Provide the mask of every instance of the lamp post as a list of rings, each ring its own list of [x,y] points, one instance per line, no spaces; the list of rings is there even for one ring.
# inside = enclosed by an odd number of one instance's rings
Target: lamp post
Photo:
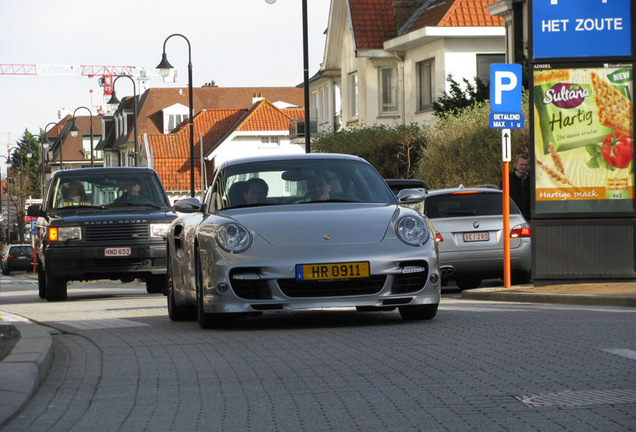
[[[90,109],[84,106],[79,106],[81,107],[76,108],[73,114],[72,125],[70,129],[70,132],[73,137],[77,137],[80,130],[76,124],[76,112],[81,109],[84,109],[88,111],[90,116],[90,166],[92,167],[94,166],[93,149],[93,115]]]
[[[44,198],[45,188],[45,170],[47,163],[47,158],[48,150],[51,145],[51,141],[49,140],[47,135],[48,127],[52,125],[58,124],[54,122],[50,122],[45,126],[43,138],[40,140],[41,148],[41,166],[42,170],[41,177],[41,197]]]
[[[107,103],[112,106],[117,106],[120,102],[116,95],[115,88],[115,84],[119,78],[124,77],[130,79],[133,85],[133,118],[134,140],[134,166],[137,167],[138,165],[138,161],[139,147],[137,129],[137,109],[136,90],[136,86],[134,80],[131,76],[125,75],[117,76],[113,82],[113,87],[111,99]]]
[[[190,145],[190,181],[191,197],[195,197],[194,176],[194,134],[193,111],[193,98],[192,75],[191,48],[189,40],[181,34],[172,34],[166,38],[163,44],[163,50],[162,59],[160,63],[157,67],[163,77],[167,77],[170,70],[174,68],[167,60],[166,49],[166,44],[169,39],[175,36],[178,36],[184,39],[188,45],[188,79],[189,101],[189,113]]]
[[[309,63],[308,40],[308,23],[307,0],[302,0],[302,14],[303,36],[303,76],[304,98],[305,111],[304,112],[304,120],[305,126],[304,130],[306,153],[311,153],[310,126],[310,105],[309,82]],[[269,4],[274,4],[277,0],[264,0]]]

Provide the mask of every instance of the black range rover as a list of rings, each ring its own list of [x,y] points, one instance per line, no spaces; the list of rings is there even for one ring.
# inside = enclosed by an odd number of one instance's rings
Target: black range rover
[[[113,167],[109,168],[89,168],[58,171],[52,175],[42,204],[28,207],[28,215],[38,217],[36,243],[39,296],[50,301],[58,301],[67,299],[67,281],[72,280],[85,280],[108,279],[129,282],[137,278],[145,280],[148,293],[162,293],[167,284],[166,249],[165,236],[171,221],[176,217],[162,184],[155,171],[148,168]]]

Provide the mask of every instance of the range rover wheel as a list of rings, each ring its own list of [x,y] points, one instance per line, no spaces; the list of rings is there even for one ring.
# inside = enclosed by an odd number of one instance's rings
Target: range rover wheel
[[[166,286],[167,282],[167,275],[151,275],[146,278],[146,289],[147,293],[152,294],[162,293],[167,292]]]
[[[38,292],[39,296],[42,300],[46,298],[46,275],[39,265],[38,265],[37,269],[38,281]]]
[[[54,277],[47,271],[45,272],[46,282],[46,298],[48,302],[57,301],[63,301],[67,299],[67,283],[66,279],[58,277]]]

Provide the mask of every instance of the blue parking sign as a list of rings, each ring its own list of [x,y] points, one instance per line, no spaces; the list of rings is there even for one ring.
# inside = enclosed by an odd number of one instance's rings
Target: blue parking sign
[[[490,108],[492,112],[499,113],[518,113],[522,111],[522,68],[520,64],[492,64],[490,70]]]

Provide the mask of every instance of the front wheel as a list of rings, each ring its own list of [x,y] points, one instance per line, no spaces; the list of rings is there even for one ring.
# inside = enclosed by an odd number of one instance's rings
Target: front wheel
[[[39,265],[38,266],[37,270],[38,280],[38,293],[40,298],[42,299],[46,299],[46,276],[45,272],[41,269]]]
[[[399,307],[399,312],[401,316],[404,320],[428,320],[432,319],[436,316],[438,308],[438,304],[428,304],[426,305],[403,306]]]
[[[172,321],[182,321],[194,319],[196,310],[190,306],[181,306],[177,305],[174,294],[174,281],[171,268],[170,253],[168,253],[167,266],[167,305],[169,317]]]
[[[481,279],[477,278],[456,278],[455,281],[456,284],[460,290],[474,289],[477,288],[481,285],[482,281]]]
[[[152,294],[164,293],[167,292],[167,275],[163,274],[164,275],[151,275],[146,278],[146,289],[147,293]]]
[[[56,301],[63,301],[67,299],[67,280],[63,278],[57,277],[53,277],[49,271],[46,271],[46,297],[47,301],[51,302]]]

